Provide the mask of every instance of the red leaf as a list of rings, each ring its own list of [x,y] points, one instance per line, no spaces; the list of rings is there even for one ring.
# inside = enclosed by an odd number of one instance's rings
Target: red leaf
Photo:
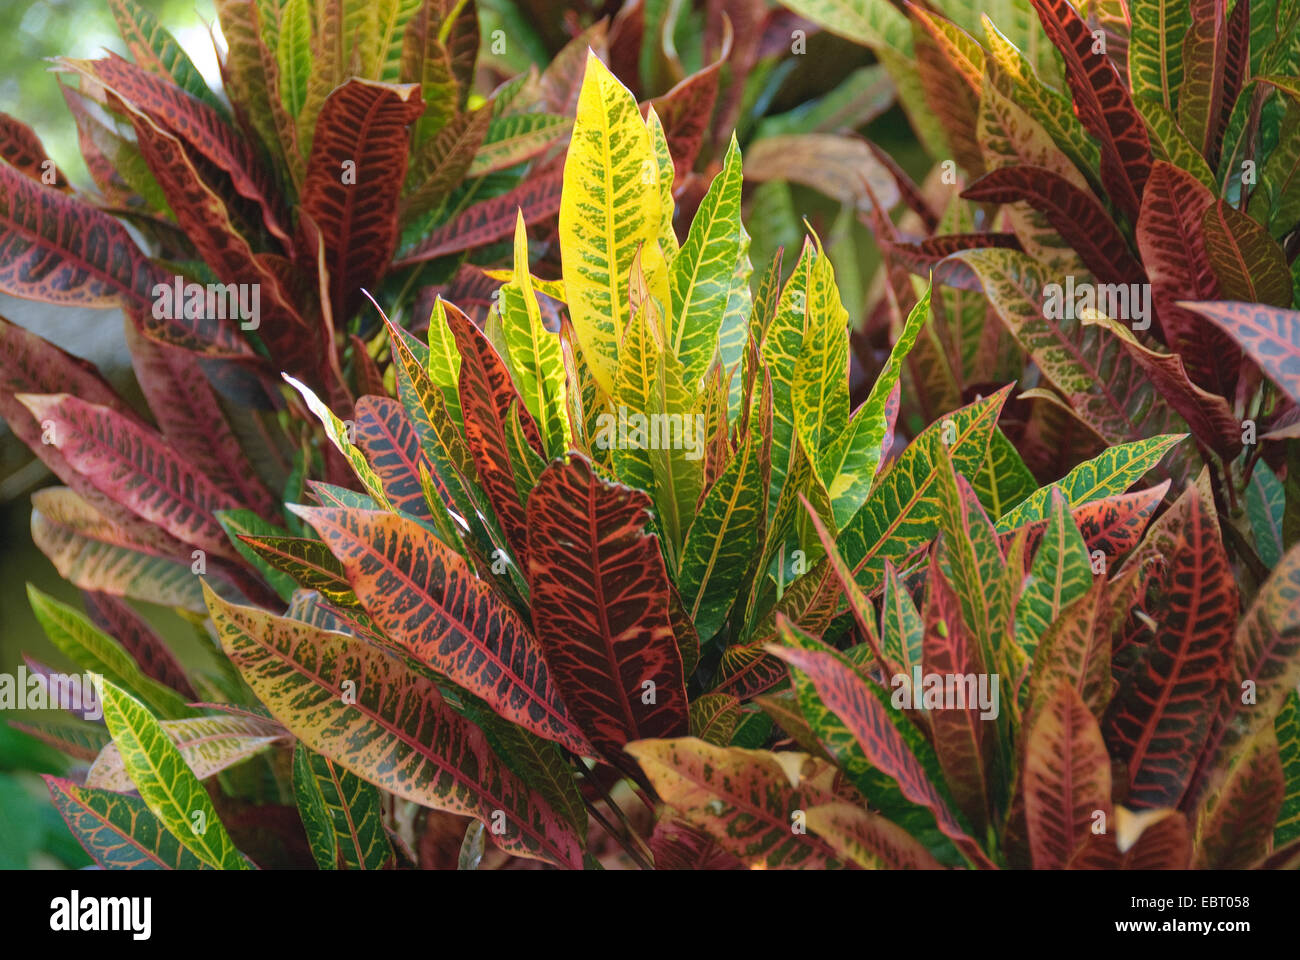
[[[1030,728],[1025,750],[1024,773],[1025,816],[1034,869],[1064,869],[1092,837],[1095,811],[1101,811],[1108,821],[1112,817],[1110,760],[1099,728],[1090,710],[1069,682],[1063,680],[1037,713]]]
[[[867,681],[829,652],[771,645],[767,648],[775,655],[808,675],[826,707],[848,727],[873,766],[896,781],[905,797],[931,811],[940,830],[951,839],[960,851],[978,865],[991,868],[992,864],[976,842],[965,833],[886,713],[887,708],[866,688]]]
[[[419,466],[423,463],[431,477],[436,476],[433,466],[421,450],[419,438],[405,410],[399,402],[391,398],[368,395],[360,398],[355,406],[356,443],[380,478],[385,492],[393,506],[416,518],[427,519],[431,516],[420,479]]]
[[[1196,302],[1184,301],[1180,304],[1208,318],[1233,337],[1260,366],[1269,377],[1296,402],[1300,402],[1300,311],[1280,309],[1253,302]]]
[[[216,110],[187,93],[169,79],[150,72],[111,52],[107,58],[96,60],[63,60],[60,64],[102,85],[134,112],[141,112],[168,134],[183,142],[188,152],[209,163],[226,176],[238,195],[254,203],[268,232],[286,246],[291,242],[281,223],[284,217],[269,175],[259,162],[251,141],[225,122]]]
[[[1249,72],[1251,15],[1250,4],[1234,4],[1228,18],[1225,42],[1226,51],[1223,75],[1223,87],[1219,116],[1212,126],[1211,158],[1218,159],[1224,133],[1233,108]]]
[[[491,585],[477,578],[464,560],[413,519],[378,511],[298,507],[296,511],[317,530],[341,564],[363,608],[384,634],[434,670],[485,701],[495,712],[541,737],[558,742],[575,753],[590,755],[592,750],[564,708],[539,645],[523,621]]]
[[[1165,582],[1165,607],[1155,635],[1112,703],[1107,726],[1107,741],[1115,758],[1128,764],[1127,803],[1137,807],[1177,806],[1185,792],[1210,731],[1210,722],[1225,691],[1232,651],[1232,639],[1238,613],[1237,590],[1213,513],[1202,504],[1196,488],[1191,486],[1173,509],[1184,511],[1184,523],[1171,556]]]
[[[1206,211],[1216,199],[1198,180],[1170,163],[1156,160],[1146,187],[1138,220],[1136,238],[1151,285],[1152,299],[1167,345],[1181,357],[1195,382],[1223,396],[1232,397],[1240,362],[1240,350],[1209,323],[1177,305],[1179,299],[1217,299],[1218,283],[1206,252],[1201,224]]]
[[[447,302],[445,309],[448,324],[454,335],[461,358],[461,366],[458,386],[466,437],[483,489],[488,495],[520,568],[527,571],[527,525],[517,489],[509,452],[512,407],[516,409],[526,439],[540,457],[544,453],[536,425],[514,386],[508,369],[492,344],[459,309]]]
[[[1064,58],[1066,79],[1072,93],[1075,113],[1085,127],[1097,140],[1101,149],[1101,178],[1112,200],[1133,222],[1138,215],[1140,200],[1152,163],[1151,149],[1146,127],[1114,65],[1106,55],[1093,52],[1094,39],[1088,26],[1066,0],[1031,0],[1046,32]]]
[[[63,173],[49,160],[39,139],[31,128],[8,114],[0,113],[0,159],[16,170],[32,179],[66,192],[70,187]],[[48,183],[43,178],[53,178]]]
[[[176,137],[143,112],[132,110],[130,116],[142,154],[181,226],[201,256],[224,284],[246,284],[259,291],[257,324],[265,320],[266,332],[298,333],[298,343],[305,327],[264,257],[259,257],[234,225],[230,207],[200,172],[195,155]],[[195,351],[234,355],[253,354],[235,325],[236,318],[228,303],[217,301],[224,310],[202,310],[200,317],[190,317],[180,296],[172,295],[169,311],[155,297],[153,308],[136,313],[143,333]],[[265,316],[262,312],[262,291],[267,292]]]
[[[176,454],[160,435],[109,408],[92,404],[67,394],[21,394],[17,397],[38,421],[48,421],[56,446],[70,465],[100,491],[177,538],[217,556],[240,560],[213,514],[217,510],[239,508],[240,504],[210,481],[205,474]]]
[[[1071,246],[1100,281],[1108,283],[1140,282],[1145,277],[1142,266],[1131,253],[1123,236],[1096,199],[1053,171],[1046,168],[1026,164],[994,170],[974,182],[962,192],[961,197],[984,202],[1005,203],[1026,202],[1044,214],[1052,225]]]
[[[733,870],[744,869],[741,861],[722,847],[708,832],[691,824],[681,817],[662,817],[656,824],[648,845],[654,857],[655,868],[659,870]]]
[[[956,802],[978,831],[988,824],[987,748],[992,742],[985,735],[986,721],[981,718],[979,704],[971,702],[963,709],[940,709],[929,712],[935,748],[947,784]],[[983,672],[976,640],[964,625],[961,605],[955,592],[943,574],[937,556],[932,558],[928,574],[928,587],[922,652],[924,673],[950,677],[977,676]]]
[[[82,596],[87,614],[96,625],[119,641],[146,675],[173,689],[190,701],[198,700],[198,696],[175,656],[162,639],[139,614],[120,598],[104,593],[83,589]]]
[[[354,313],[362,298],[361,289],[373,287],[386,270],[397,242],[397,206],[406,171],[410,140],[408,126],[424,112],[418,85],[394,86],[353,77],[330,94],[323,105],[316,127],[302,195],[302,207],[321,231],[324,242],[334,320],[340,324]]]
[[[123,227],[106,214],[39,183],[5,164],[0,169],[0,290],[10,295],[52,303],[105,308],[129,302],[143,306],[151,304],[151,290],[162,274],[141,252]]]
[[[181,349],[158,343],[142,336],[128,322],[127,341],[136,377],[163,434],[181,456],[204,472],[217,486],[270,521],[277,518],[278,507],[258,477],[221,410],[217,397],[195,355]]]
[[[599,479],[585,460],[575,454],[568,462],[554,461],[542,474],[529,499],[527,514],[529,578],[534,626],[558,686],[573,715],[593,743],[615,766],[636,769],[620,748],[631,740],[684,736],[688,730],[688,711],[681,655],[676,645],[669,607],[669,584],[657,537],[646,532],[651,501],[645,493]]]

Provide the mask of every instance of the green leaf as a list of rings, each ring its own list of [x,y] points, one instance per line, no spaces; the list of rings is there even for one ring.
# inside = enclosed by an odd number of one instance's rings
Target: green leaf
[[[765,457],[769,452],[765,437],[752,428],[721,475],[706,494],[686,537],[677,584],[684,603],[702,641],[712,638],[722,626],[731,607],[754,565],[765,523]]]
[[[107,870],[212,869],[208,864],[187,849],[172,835],[139,797],[83,787],[70,781],[47,775],[44,779],[54,805],[78,841],[99,866]]]
[[[1300,693],[1292,689],[1274,721],[1274,725],[1285,783],[1283,801],[1274,829],[1273,840],[1274,849],[1278,850],[1300,838]]]
[[[1283,532],[1283,520],[1285,509],[1285,498],[1283,486],[1266,463],[1261,460],[1255,463],[1245,497],[1247,514],[1253,536],[1252,543],[1260,558],[1269,570],[1276,567],[1284,551]]]
[[[275,53],[279,74],[279,97],[289,116],[296,119],[306,101],[309,80],[312,68],[311,41],[311,10],[309,0],[287,0],[280,12],[280,33]]]
[[[384,826],[382,800],[379,789],[298,742],[293,754],[293,785],[299,811],[313,856],[321,869],[382,869],[394,865],[395,856]]]
[[[514,266],[513,279],[501,287],[498,302],[503,330],[514,380],[528,411],[537,423],[547,453],[552,457],[562,455],[572,443],[572,429],[569,422],[565,375],[559,337],[544,327],[528,267],[528,248],[523,213],[519,210],[514,237]]]
[[[1030,574],[1017,603],[1015,617],[1015,637],[1017,645],[1032,661],[1039,641],[1047,630],[1060,616],[1063,610],[1092,586],[1093,578],[1087,547],[1059,489],[1054,486],[1050,489],[1050,513],[1047,527],[1030,567]]]
[[[1097,456],[1076,466],[1063,478],[1048,486],[1040,488],[1024,501],[998,519],[996,527],[999,532],[1006,532],[1049,516],[1051,491],[1058,486],[1068,504],[1072,507],[1124,492],[1149,470],[1153,468],[1172,447],[1185,438],[1186,434],[1170,434],[1110,447]]]
[[[729,303],[736,290],[739,265],[747,250],[748,238],[741,221],[741,196],[742,172],[740,151],[733,136],[721,170],[715,177],[699,207],[685,243],[670,264],[669,283],[672,299],[672,351],[682,363],[686,385],[695,384],[703,377],[718,345],[718,338]]]
[[[217,511],[214,515],[240,554],[257,568],[284,601],[288,602],[297,588],[297,584],[292,577],[266,561],[242,536],[283,537],[285,530],[265,520],[252,510],[242,509]]]
[[[295,388],[311,411],[320,421],[332,443],[348,462],[359,480],[376,503],[388,510],[393,509],[386,495],[381,481],[349,436],[349,428],[316,395],[309,387],[287,374],[283,374],[285,381]]]
[[[999,429],[995,429],[991,437],[988,455],[971,481],[981,503],[992,517],[1000,517],[1031,495],[1037,490],[1037,482],[1014,446]]]
[[[130,655],[117,641],[100,630],[79,612],[45,594],[29,583],[26,589],[32,610],[52,643],[66,656],[85,671],[103,676],[119,686],[136,693],[162,715],[175,718],[189,716],[194,712],[176,692],[145,675]]]
[[[954,468],[964,474],[973,473],[987,455],[990,437],[1010,387],[1005,387],[992,395],[960,409],[938,423],[932,424],[916,437],[892,468],[881,478],[868,500],[840,533],[836,541],[842,556],[852,569],[859,585],[869,593],[882,583],[885,560],[898,562],[939,533],[941,512],[936,485],[939,470],[948,468],[940,448],[946,444]]]
[[[235,847],[220,820],[206,791],[158,722],[139,701],[105,679],[101,686],[105,722],[122,756],[129,776],[148,808],[180,843],[206,864],[219,869],[252,869],[251,864]]]
[[[1171,113],[1177,106],[1184,75],[1183,42],[1191,22],[1189,3],[1185,0],[1132,0],[1130,7],[1132,24],[1129,42],[1129,77],[1134,99],[1149,97]]]

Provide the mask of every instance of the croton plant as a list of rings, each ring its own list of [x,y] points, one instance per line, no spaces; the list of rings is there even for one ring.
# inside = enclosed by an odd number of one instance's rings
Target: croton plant
[[[58,63],[97,195],[72,189],[23,125],[5,117],[0,172],[0,290],[33,299],[121,307],[147,417],[80,359],[2,321],[0,415],[64,483],[33,494],[32,539],[84,596],[85,613],[31,588],[32,607],[58,651],[96,679],[103,722],[61,715],[13,724],[78,760],[68,777],[46,777],[52,801],[92,858],[106,868],[1049,868],[1265,868],[1300,866],[1300,89],[1300,4],[1279,0],[795,2],[779,17],[759,1],[698,4],[711,63],[684,79],[671,40],[684,5],[633,4],[556,42],[552,65],[484,90],[472,0],[220,0],[224,92],[212,92],[168,33],[129,0],[110,0],[131,56]],[[843,90],[816,106],[812,128],[791,117],[744,131],[760,180],[793,179],[850,203],[882,254],[859,327],[835,277],[842,260],[806,221],[800,243],[753,267],[750,245],[774,234],[730,125],[770,83],[774,29],[795,57],[814,25],[871,48],[934,167],[919,185],[877,144],[815,129],[843,106]],[[146,615],[157,604],[184,612],[210,654],[198,666],[176,655]],[[746,96],[716,96],[729,58]],[[53,689],[57,672],[29,657],[27,667]]]

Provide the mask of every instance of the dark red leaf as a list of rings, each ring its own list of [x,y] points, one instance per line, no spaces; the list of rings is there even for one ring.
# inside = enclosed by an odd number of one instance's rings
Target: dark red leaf
[[[647,532],[651,499],[643,492],[599,479],[585,460],[574,454],[567,462],[558,459],[546,468],[530,496],[527,510],[528,568],[534,626],[557,684],[575,719],[599,751],[625,771],[637,769],[621,748],[631,740],[684,736],[688,730],[688,709],[681,655],[676,644],[670,611],[669,583],[657,537]]]
[[[1132,221],[1136,220],[1144,187],[1151,168],[1152,154],[1146,127],[1113,63],[1104,53],[1093,52],[1095,41],[1089,28],[1067,0],[1031,0],[1048,36],[1064,57],[1066,78],[1072,94],[1075,114],[1100,145],[1102,181],[1111,198]]]
[[[342,323],[352,315],[361,301],[363,288],[372,288],[385,271],[397,243],[397,204],[405,177],[410,143],[409,125],[424,112],[418,85],[395,86],[354,77],[328,95],[318,119],[302,194],[302,207],[322,233],[335,323]]]

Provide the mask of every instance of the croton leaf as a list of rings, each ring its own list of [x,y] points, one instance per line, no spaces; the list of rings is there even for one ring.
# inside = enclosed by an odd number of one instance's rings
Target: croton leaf
[[[1128,762],[1128,805],[1132,807],[1175,806],[1189,786],[1195,763],[1210,734],[1208,703],[1217,703],[1226,687],[1238,610],[1237,590],[1212,509],[1203,504],[1195,487],[1189,487],[1174,509],[1183,511],[1184,520],[1176,547],[1167,558],[1166,606],[1151,642],[1113,702],[1107,728],[1107,741],[1114,755]]]
[[[1300,401],[1300,311],[1282,309],[1255,302],[1198,302],[1184,301],[1183,305],[1211,320],[1237,341],[1279,387],[1295,400]]]
[[[1111,815],[1111,777],[1110,762],[1098,723],[1071,684],[1062,681],[1037,712],[1026,741],[1024,767],[1025,812],[1033,864],[1035,869],[1062,869],[1068,866],[1093,834],[1098,810],[1108,820]]]
[[[733,140],[727,152],[722,169],[714,179],[700,204],[685,243],[670,264],[669,279],[672,298],[672,351],[682,362],[686,383],[693,384],[704,374],[714,354],[719,331],[735,281],[737,266],[744,253],[747,236],[741,221],[741,161],[739,149]]]
[[[452,711],[433,682],[402,666],[389,653],[362,640],[227,603],[208,590],[207,599],[223,648],[262,702],[299,740],[359,777],[398,796],[432,808],[475,818],[487,825],[504,820],[504,832],[492,832],[493,843],[508,853],[576,869],[582,862],[577,835],[546,801],[532,792],[493,754],[480,730]]]
[[[1092,574],[1087,547],[1077,525],[1069,513],[1065,497],[1053,487],[1050,512],[1045,531],[1032,561],[1030,575],[1017,602],[1015,617],[1015,638],[1018,645],[1032,658],[1039,639],[1067,606],[1088,590],[1092,582]]]
[[[1128,68],[1130,83],[1135,97],[1149,96],[1159,101],[1165,110],[1171,111],[1176,108],[1183,83],[1183,41],[1191,21],[1189,5],[1179,0],[1135,0],[1130,5],[1132,22],[1128,53]]]
[[[1143,196],[1136,237],[1151,286],[1152,303],[1159,316],[1166,344],[1180,355],[1198,383],[1228,396],[1235,381],[1240,352],[1213,326],[1178,305],[1180,299],[1217,300],[1219,286],[1207,252],[1201,225],[1206,212],[1215,202],[1214,194],[1189,174],[1164,161],[1156,161]]]
[[[564,280],[573,327],[593,375],[606,395],[612,395],[619,347],[628,316],[627,281],[632,262],[639,252],[650,290],[665,310],[669,302],[667,270],[657,240],[661,217],[658,167],[648,131],[632,95],[590,51],[564,171],[564,184],[559,220]]]
[[[181,540],[222,558],[238,559],[213,514],[216,510],[237,508],[241,505],[219,488],[206,475],[180,457],[156,433],[112,409],[87,402],[68,394],[39,395],[23,394],[18,397],[46,428],[55,444],[68,462],[100,490]]]
[[[1222,770],[1235,753],[1239,744],[1280,712],[1286,699],[1300,683],[1300,582],[1300,547],[1292,547],[1283,557],[1237,625],[1232,657],[1230,690],[1244,692],[1224,700],[1225,713],[1213,737],[1214,757],[1210,770]],[[1250,704],[1241,702],[1248,687],[1254,690],[1254,697]]]
[[[78,587],[163,605],[195,610],[202,610],[202,597],[192,567],[160,554],[129,537],[88,503],[66,488],[48,488],[35,494],[31,522],[32,539],[64,578]]]
[[[1093,458],[1077,465],[1064,477],[1049,486],[1041,488],[1012,510],[998,519],[997,530],[1004,532],[1048,516],[1053,488],[1058,488],[1069,505],[1075,506],[1123,493],[1128,487],[1156,465],[1164,455],[1185,436],[1170,434],[1112,446]]]
[[[701,639],[709,640],[721,628],[740,590],[745,586],[757,552],[760,548],[766,520],[766,478],[769,472],[770,435],[758,430],[751,430],[721,475],[707,491],[686,536],[676,583]]]
[[[384,272],[397,244],[397,202],[405,176],[409,145],[408,125],[421,115],[423,104],[416,86],[377,83],[354,77],[329,95],[320,112],[302,193],[302,207],[322,233],[334,316],[340,320],[352,316],[362,299],[361,289],[371,287]]]
[[[1268,853],[1273,837],[1273,827],[1278,818],[1284,797],[1285,782],[1277,738],[1272,724],[1266,723],[1257,728],[1250,738],[1238,745],[1230,764],[1213,792],[1207,793],[1200,805],[1196,819],[1196,844],[1192,866],[1200,869],[1246,869]]]
[[[1066,78],[1073,96],[1075,113],[1100,146],[1102,179],[1111,198],[1133,223],[1138,215],[1140,200],[1151,167],[1151,149],[1145,125],[1110,58],[1099,50],[1089,27],[1067,0],[1031,0],[1047,34],[1064,58]]]
[[[466,438],[481,483],[490,500],[521,569],[527,569],[527,527],[509,450],[512,410],[516,411],[521,428],[531,450],[539,456],[544,453],[538,428],[511,381],[509,369],[490,341],[463,312],[450,304],[444,304],[445,315],[461,357],[458,390]]]
[[[421,449],[419,438],[401,403],[389,397],[368,395],[359,398],[354,407],[356,442],[380,480],[390,503],[397,509],[419,519],[431,517],[420,480],[420,465],[428,469],[428,462]]]
[[[394,263],[395,267],[407,266],[484,245],[509,236],[515,227],[518,211],[522,209],[526,223],[531,225],[544,222],[560,210],[563,179],[563,164],[558,161],[549,161],[531,172],[522,183],[503,194],[472,205],[445,224],[432,232],[416,246],[400,253]]]
[[[571,713],[593,744],[614,762],[623,762],[621,747],[632,739],[681,735],[687,728],[687,701],[683,683],[682,657],[676,645],[669,609],[669,582],[656,537],[645,530],[650,502],[644,493],[600,479],[584,459],[575,455],[547,466],[529,499],[527,514],[530,583],[534,627],[555,681]]]
[[[37,182],[7,164],[0,167],[0,289],[12,295],[52,303],[104,308],[121,304],[152,305],[151,291],[163,274],[141,252],[125,229],[109,215]]]
[[[314,858],[321,869],[385,869],[395,864],[395,856],[384,825],[382,798],[377,788],[324,756],[299,743],[294,747],[293,782],[298,808]]]
[[[940,507],[936,487],[939,469],[950,469],[937,450],[945,440],[952,468],[965,475],[974,473],[987,454],[989,438],[1010,389],[1009,385],[922,430],[880,481],[865,504],[838,535],[837,545],[860,585],[870,593],[882,583],[884,561],[898,561],[938,534]]]
[[[251,869],[251,864],[235,847],[219,818],[206,791],[159,723],[139,701],[107,680],[100,683],[105,722],[122,757],[128,776],[151,812],[184,847],[205,863],[217,869]]]
[[[985,867],[993,866],[988,857],[962,826],[935,787],[889,715],[891,708],[868,686],[869,682],[830,652],[787,647],[771,644],[768,651],[808,675],[825,705],[847,726],[873,765],[897,782],[904,796],[929,810],[942,831],[972,863]]]
[[[963,694],[963,705],[927,711],[935,746],[944,780],[956,803],[977,830],[983,830],[990,821],[991,784],[997,772],[992,769],[996,729],[982,713],[977,698],[966,699]],[[961,684],[961,677],[980,677],[994,672],[993,663],[985,671],[982,638],[975,625],[965,621],[962,602],[935,554],[928,570],[922,662],[924,675],[948,678],[945,684]],[[976,590],[986,589],[977,577],[971,586]],[[946,686],[945,695],[956,694],[954,686]],[[913,696],[920,696],[922,691],[913,689]]]
[[[1223,200],[1217,200],[1205,212],[1201,220],[1205,249],[1212,268],[1219,282],[1222,299],[1253,302],[1289,308],[1293,295],[1291,278],[1283,250],[1272,238],[1265,227]]]
[[[263,752],[286,734],[275,722],[246,716],[225,716],[217,715],[160,721],[159,725],[176,747],[186,764],[199,780],[203,780],[225,769]],[[120,750],[114,742],[104,747],[88,771],[85,786],[118,791],[130,791],[134,788]]]
[[[525,624],[492,585],[476,577],[464,559],[436,539],[428,529],[414,520],[386,512],[296,507],[295,512],[315,528],[338,559],[361,604],[375,624],[416,659],[487,702],[499,714],[546,739],[555,740],[578,754],[592,752],[562,703],[540,646]]]
[[[805,812],[808,828],[828,843],[842,859],[853,862],[865,869],[940,869],[942,865],[906,830],[876,813],[848,803],[832,803],[814,807]]]
[[[85,787],[66,779],[45,775],[44,780],[55,806],[73,834],[98,865],[104,869],[184,870],[211,869],[210,865],[181,844],[139,797]]]
[[[572,428],[569,421],[565,374],[559,337],[545,327],[528,266],[528,245],[523,216],[520,210],[516,223],[514,242],[514,271],[511,280],[501,287],[498,302],[504,337],[523,403],[544,437],[542,450],[553,456],[562,455],[572,442]]]
[[[75,609],[54,599],[28,583],[27,594],[34,614],[54,646],[77,665],[97,675],[106,676],[118,685],[136,692],[153,707],[165,716],[182,717],[192,713],[176,692],[147,676],[119,643],[99,630]]]
[[[111,636],[118,640],[137,663],[144,674],[171,688],[192,701],[197,699],[197,695],[175,655],[165,642],[135,610],[119,598],[106,593],[87,590],[82,593],[86,613],[94,623]]]
[[[793,829],[801,811],[835,800],[826,781],[835,768],[799,753],[780,754],[732,747],[717,747],[694,738],[642,740],[627,745],[627,751],[638,761],[663,802],[706,831],[728,852],[749,865],[771,869],[832,868],[843,866],[833,847],[809,831]]]

